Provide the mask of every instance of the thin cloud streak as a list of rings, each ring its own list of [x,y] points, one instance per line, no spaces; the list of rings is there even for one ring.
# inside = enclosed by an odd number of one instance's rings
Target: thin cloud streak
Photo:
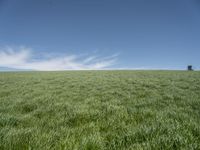
[[[32,70],[43,71],[65,70],[94,70],[107,69],[115,64],[117,60],[117,55],[115,54],[109,57],[88,56],[83,58],[78,56],[79,55],[64,55],[61,57],[55,56],[57,57],[46,57],[45,55],[40,58],[41,59],[36,59],[36,58],[35,54],[34,56],[31,50],[26,48],[21,48],[17,50],[12,48],[5,48],[7,49],[0,50],[0,67],[4,67],[14,69]]]

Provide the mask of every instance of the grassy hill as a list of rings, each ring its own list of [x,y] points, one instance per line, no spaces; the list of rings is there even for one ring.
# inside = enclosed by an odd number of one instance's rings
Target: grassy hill
[[[0,73],[0,149],[46,149],[64,149],[68,150],[75,149],[103,149],[154,149],[200,149],[200,72],[172,71],[67,71],[65,72],[16,72]]]

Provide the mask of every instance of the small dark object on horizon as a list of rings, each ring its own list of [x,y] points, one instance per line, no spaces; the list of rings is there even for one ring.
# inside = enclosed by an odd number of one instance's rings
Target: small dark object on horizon
[[[193,71],[192,66],[193,65],[188,65],[188,71]]]

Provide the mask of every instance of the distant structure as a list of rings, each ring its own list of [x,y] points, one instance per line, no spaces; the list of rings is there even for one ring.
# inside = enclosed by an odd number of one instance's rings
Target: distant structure
[[[188,65],[187,70],[189,71],[193,71],[192,65]]]

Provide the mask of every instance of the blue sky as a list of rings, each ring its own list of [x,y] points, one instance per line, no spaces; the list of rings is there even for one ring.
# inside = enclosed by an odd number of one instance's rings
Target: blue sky
[[[109,69],[185,69],[188,64],[192,64],[196,70],[200,68],[200,0],[0,0],[0,70],[7,70],[14,69],[25,70],[50,70]]]

